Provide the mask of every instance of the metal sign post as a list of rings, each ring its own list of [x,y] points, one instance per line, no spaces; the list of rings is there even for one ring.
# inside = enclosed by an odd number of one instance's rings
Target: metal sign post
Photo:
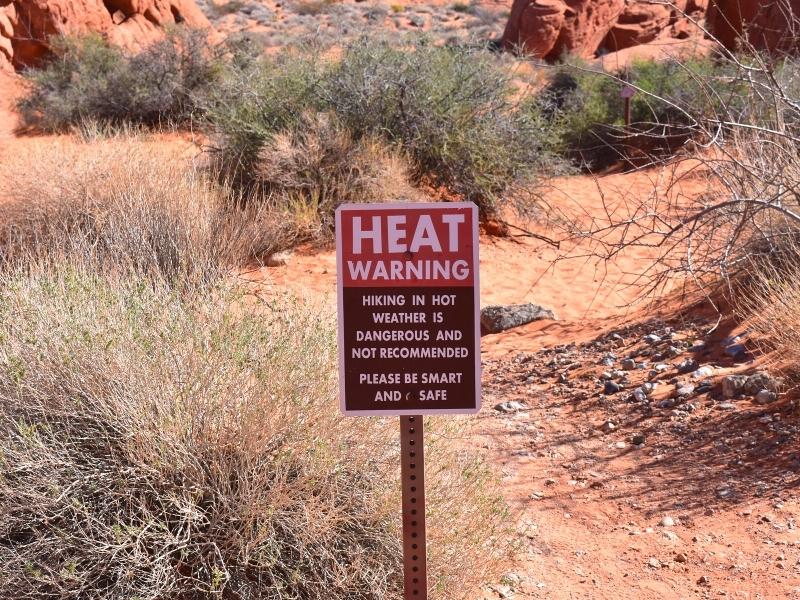
[[[424,461],[423,416],[400,416],[402,508],[404,588],[404,600],[419,599],[427,599],[427,554],[426,545]]]
[[[423,414],[472,414],[480,410],[480,361],[478,223],[477,207],[471,203],[407,204],[359,204],[339,206],[336,213],[337,275],[339,330],[340,408],[344,415],[400,416],[404,581],[405,599],[427,599]]]

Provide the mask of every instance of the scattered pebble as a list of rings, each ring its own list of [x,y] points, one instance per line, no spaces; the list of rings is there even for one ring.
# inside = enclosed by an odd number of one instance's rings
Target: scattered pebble
[[[494,406],[494,409],[502,413],[515,413],[520,411],[527,410],[527,406],[517,401],[507,401],[498,404]]]
[[[777,400],[777,394],[769,390],[763,389],[757,393],[755,397],[755,402],[758,404],[768,404],[773,402]]]

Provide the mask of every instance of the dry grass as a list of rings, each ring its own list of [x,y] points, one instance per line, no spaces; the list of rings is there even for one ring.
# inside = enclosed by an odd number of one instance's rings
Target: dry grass
[[[3,164],[3,257],[0,273],[0,562],[0,591],[13,590],[13,598],[244,598],[328,600],[400,598],[398,431],[395,420],[342,419],[337,411],[334,322],[329,303],[309,305],[290,298],[261,299],[225,275],[260,248],[275,246],[268,227],[284,216],[268,202],[231,202],[226,192],[192,165],[190,144],[142,135],[95,139],[29,140],[31,150]],[[509,548],[510,522],[490,472],[458,437],[459,422],[429,420],[429,528],[432,599],[473,599],[482,583],[498,580]]]
[[[402,154],[377,138],[369,137],[355,140],[350,130],[341,125],[333,114],[319,113],[306,113],[296,127],[276,135],[261,149],[255,166],[256,180],[265,185],[279,197],[287,199],[288,204],[296,206],[294,212],[298,214],[308,211],[320,226],[322,235],[330,236],[333,232],[335,208],[345,202],[376,202],[418,199],[423,195],[410,184],[410,167]]]
[[[89,262],[103,269],[126,270],[185,286],[210,282],[245,264],[292,245],[300,235],[282,215],[271,213],[269,203],[239,202],[200,167],[196,147],[177,138],[172,140],[127,132],[88,140],[75,136],[41,142],[36,139],[26,140],[27,151],[10,156],[0,167],[0,196],[8,200],[0,205],[0,261],[7,266],[35,261]]]
[[[784,229],[784,236],[778,237],[776,229],[771,231],[773,243],[780,237],[780,248],[772,253],[766,252],[756,252],[734,284],[731,296],[739,317],[748,324],[754,341],[775,370],[782,371],[795,382],[800,381],[800,234],[794,229]]]
[[[341,419],[336,408],[335,333],[328,311],[284,298],[264,303],[227,286],[196,290],[192,297],[143,280],[107,278],[62,264],[57,271],[4,274],[0,288],[0,543],[0,590],[18,590],[17,598],[198,597],[237,597],[334,599],[399,598],[398,466],[396,420]],[[429,457],[431,569],[436,598],[471,598],[480,584],[498,576],[506,543],[508,517],[485,467],[451,440],[452,433],[431,422]]]

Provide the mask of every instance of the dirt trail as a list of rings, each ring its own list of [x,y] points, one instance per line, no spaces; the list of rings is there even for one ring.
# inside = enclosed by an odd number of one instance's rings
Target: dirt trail
[[[799,431],[793,405],[784,401],[762,407],[748,400],[723,402],[719,382],[726,373],[757,370],[759,363],[749,354],[732,358],[723,352],[724,338],[745,332],[726,321],[709,337],[716,316],[700,309],[677,315],[677,303],[666,301],[654,307],[626,307],[637,291],[625,285],[649,260],[645,253],[629,254],[600,270],[584,259],[551,264],[556,252],[541,241],[486,238],[481,245],[482,305],[536,302],[556,310],[560,320],[538,322],[483,339],[484,408],[477,418],[468,421],[470,444],[480,445],[501,474],[504,494],[521,519],[520,545],[504,582],[488,591],[485,598],[536,598],[563,599],[800,598],[800,536],[795,528],[800,516],[797,486],[800,479]],[[590,215],[629,193],[644,194],[652,190],[654,173],[612,175],[598,180],[579,176],[558,181],[548,200],[562,206],[573,204]],[[267,268],[253,275],[277,289],[333,298],[336,267],[333,252],[297,252],[283,268]],[[604,394],[603,371],[620,368],[621,359],[631,356],[645,366],[625,375],[620,393]],[[678,372],[676,365],[688,358],[711,370],[707,376]],[[659,385],[645,403],[631,398],[631,392],[648,380]],[[493,407],[504,402],[518,402],[521,409],[503,413]],[[688,384],[698,388],[687,397],[675,398],[675,389]],[[649,346],[641,338],[654,333],[663,338],[659,345]],[[701,352],[689,351],[689,343],[702,341]],[[650,371],[657,362],[666,370],[653,377]],[[615,354],[613,368],[602,361]]]

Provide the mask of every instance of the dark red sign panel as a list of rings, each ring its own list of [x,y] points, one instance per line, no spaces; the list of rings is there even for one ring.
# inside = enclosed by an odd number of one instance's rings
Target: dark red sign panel
[[[340,372],[340,403],[343,413],[349,415],[409,415],[477,412],[480,407],[480,373],[478,223],[477,207],[471,203],[408,204],[358,204],[341,206],[336,213]]]

